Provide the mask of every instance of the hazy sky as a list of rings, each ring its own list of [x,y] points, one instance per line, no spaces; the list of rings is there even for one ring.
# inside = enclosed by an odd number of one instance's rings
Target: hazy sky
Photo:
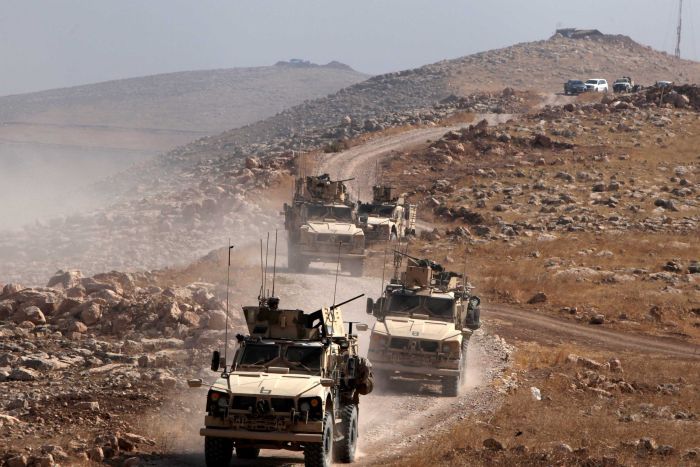
[[[408,68],[519,42],[546,39],[559,27],[597,28],[607,33],[627,34],[639,42],[673,53],[678,2],[674,0],[608,0],[604,1],[564,0],[276,0],[223,1],[203,0],[0,0],[0,95],[181,70],[268,65],[282,59],[303,58],[322,63],[337,59],[361,71],[374,74]],[[700,27],[700,0],[684,0],[684,31],[681,49],[684,57],[698,59],[696,27]]]

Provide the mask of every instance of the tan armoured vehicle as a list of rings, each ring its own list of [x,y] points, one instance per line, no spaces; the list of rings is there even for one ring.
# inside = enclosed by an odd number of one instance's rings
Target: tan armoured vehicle
[[[443,395],[456,396],[464,379],[467,361],[467,348],[472,332],[480,327],[480,299],[470,293],[460,274],[446,271],[438,264],[431,261],[408,257],[407,267],[400,277],[395,276],[386,287],[383,296],[376,301],[368,298],[367,311],[378,319],[371,332],[368,357],[373,363],[373,372],[377,382],[399,379],[441,384]],[[403,254],[395,253],[395,264],[398,272]]]
[[[415,233],[415,226],[417,214],[416,206],[405,202],[404,197],[395,195],[391,186],[373,186],[373,198],[371,203],[360,203],[358,209],[359,223],[365,234],[367,242],[400,239]]]
[[[343,182],[348,180],[333,181],[326,174],[319,176],[310,176],[297,179],[295,183],[295,195],[291,205],[284,203],[285,227],[288,234],[288,256],[290,269],[297,272],[306,272],[311,262],[317,261],[334,263],[339,260],[341,269],[355,275],[362,275],[366,256],[365,245],[365,236],[363,230],[357,226],[357,218],[355,205],[347,199],[347,189]]]
[[[354,330],[366,330],[368,325],[344,323],[339,306],[360,297],[310,313],[295,309],[279,309],[279,299],[273,297],[261,299],[259,305],[243,307],[249,336],[236,335],[239,345],[230,366],[215,351],[212,360],[212,371],[222,372],[207,393],[205,427],[199,431],[205,439],[205,460],[208,467],[228,467],[234,450],[238,458],[257,459],[261,448],[303,451],[305,466],[330,466],[332,462],[353,463],[358,436],[359,397],[372,391],[372,380],[369,362],[358,355],[358,340]],[[190,387],[201,386],[201,380],[190,380]]]

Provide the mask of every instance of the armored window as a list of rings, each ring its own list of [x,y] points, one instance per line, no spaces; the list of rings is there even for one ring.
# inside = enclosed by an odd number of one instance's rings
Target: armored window
[[[322,348],[315,346],[290,346],[286,348],[285,356],[285,360],[291,364],[293,370],[297,369],[306,370],[312,370],[316,372],[320,369],[322,352]]]
[[[245,346],[240,363],[242,365],[264,365],[279,357],[280,350],[278,345],[274,344],[249,344]]]

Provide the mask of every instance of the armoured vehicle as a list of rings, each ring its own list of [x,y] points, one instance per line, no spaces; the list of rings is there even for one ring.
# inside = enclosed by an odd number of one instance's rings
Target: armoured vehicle
[[[349,272],[353,275],[362,275],[366,255],[364,232],[357,225],[356,205],[347,199],[347,189],[344,182],[348,180],[333,181],[326,175],[299,177],[295,183],[295,194],[291,205],[284,203],[285,227],[288,234],[288,248],[289,266],[293,271],[306,272],[310,263],[314,261],[340,262],[341,269]]]
[[[306,466],[330,466],[332,462],[353,462],[358,436],[358,413],[360,396],[370,393],[373,387],[370,363],[358,355],[358,340],[353,330],[366,330],[368,325],[349,323],[346,333],[340,306],[361,296],[308,314],[298,309],[279,309],[279,298],[272,297],[261,299],[258,306],[242,307],[250,335],[237,335],[238,347],[230,367],[215,351],[212,360],[212,371],[223,371],[207,392],[205,426],[199,431],[205,440],[205,460],[208,467],[229,466],[234,450],[238,458],[256,459],[261,449],[279,449],[303,451]],[[189,380],[190,387],[201,387],[202,380]]]
[[[441,383],[443,395],[456,396],[465,374],[468,343],[473,331],[480,327],[480,299],[470,294],[462,275],[444,270],[442,266],[429,260],[408,257],[407,267],[399,278],[397,273],[386,287],[382,296],[375,303],[371,298],[367,300],[367,313],[374,315],[377,320],[371,332],[368,357],[373,363],[373,372],[378,383],[396,378],[424,382]],[[403,254],[396,252],[395,265],[398,272]]]
[[[387,186],[373,186],[373,198],[371,203],[360,203],[358,210],[359,223],[364,232],[367,242],[389,240],[393,238],[400,239],[410,234],[415,234],[416,206],[406,203],[403,197],[395,196],[391,187]]]

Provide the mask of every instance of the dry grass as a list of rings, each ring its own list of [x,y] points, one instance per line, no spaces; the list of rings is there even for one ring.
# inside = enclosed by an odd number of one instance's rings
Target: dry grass
[[[631,355],[621,356],[624,373],[616,374],[603,371],[598,372],[610,380],[623,379],[639,389],[631,394],[612,391],[613,397],[602,397],[590,391],[576,388],[574,384],[586,369],[566,362],[566,358],[571,352],[604,362],[611,356],[571,346],[543,347],[528,343],[516,353],[516,366],[520,381],[520,388],[507,397],[501,408],[489,416],[469,419],[453,427],[449,432],[438,435],[405,458],[389,464],[407,466],[440,465],[521,465],[584,464],[586,459],[611,456],[630,465],[663,464],[677,464],[684,450],[697,447],[697,420],[673,420],[673,414],[677,412],[696,414],[700,411],[700,395],[696,389],[700,383],[695,362],[658,359]],[[675,451],[667,458],[654,455],[651,460],[637,457],[634,448],[623,444],[650,436],[660,444],[672,445]],[[494,452],[484,449],[482,443],[486,438],[495,438],[504,445],[506,451]],[[553,445],[564,442],[579,452],[566,456],[552,454]],[[657,390],[657,385],[678,384],[678,394],[665,394]],[[543,401],[534,400],[530,391],[531,386],[540,388]],[[636,414],[637,421],[623,421],[628,414]]]

